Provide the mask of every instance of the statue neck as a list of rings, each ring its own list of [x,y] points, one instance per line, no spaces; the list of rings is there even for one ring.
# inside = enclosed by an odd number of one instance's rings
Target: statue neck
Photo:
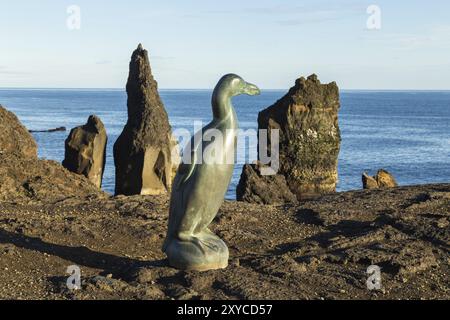
[[[230,116],[234,116],[234,108],[231,102],[231,95],[220,90],[215,90],[212,97],[212,107],[213,115],[214,119],[220,120],[224,120],[226,118]]]

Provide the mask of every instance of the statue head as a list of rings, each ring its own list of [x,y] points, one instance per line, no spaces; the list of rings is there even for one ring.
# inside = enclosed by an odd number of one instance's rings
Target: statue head
[[[249,83],[245,81],[239,76],[235,74],[227,74],[220,79],[214,90],[214,95],[219,93],[224,94],[231,97],[243,94],[252,95],[256,95],[260,94],[260,90],[256,85]]]

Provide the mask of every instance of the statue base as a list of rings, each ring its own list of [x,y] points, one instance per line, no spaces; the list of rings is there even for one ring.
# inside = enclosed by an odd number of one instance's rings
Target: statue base
[[[221,269],[228,267],[229,252],[227,246],[221,239],[211,232],[205,232],[191,237],[189,240],[184,241],[176,239],[172,239],[167,246],[165,252],[168,258],[169,265],[177,269],[189,271],[189,270],[202,271]]]

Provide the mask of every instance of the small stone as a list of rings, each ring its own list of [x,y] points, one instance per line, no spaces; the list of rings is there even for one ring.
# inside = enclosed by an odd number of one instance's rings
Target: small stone
[[[440,228],[445,228],[449,226],[449,222],[447,218],[444,217],[444,218],[439,219],[437,222],[437,226]]]
[[[144,268],[140,268],[142,269],[139,269],[135,277],[137,282],[142,284],[151,283],[155,281],[157,276],[153,269]]]
[[[267,204],[297,203],[297,198],[290,190],[283,175],[263,175],[262,171],[265,167],[259,162],[256,164],[248,164],[244,165],[236,191],[236,197],[238,201],[242,201],[250,203]]]
[[[377,181],[379,188],[393,188],[398,186],[397,182],[396,181],[392,174],[387,171],[383,169],[380,169],[377,173],[375,177],[375,178]]]
[[[362,179],[363,189],[378,189],[378,184],[375,178],[369,176],[365,171],[362,176]]]
[[[163,299],[165,296],[164,292],[155,286],[151,285],[153,286],[149,286],[145,289],[144,298],[147,299],[153,300],[156,299]]]
[[[367,189],[392,188],[399,186],[398,185],[395,179],[392,174],[387,171],[383,169],[380,169],[375,176],[371,177],[367,173],[363,173],[362,178],[363,189]]]

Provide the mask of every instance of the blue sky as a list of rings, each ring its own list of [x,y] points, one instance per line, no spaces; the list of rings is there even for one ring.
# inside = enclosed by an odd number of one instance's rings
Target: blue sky
[[[222,74],[234,72],[263,88],[288,89],[299,76],[317,73],[322,82],[336,81],[342,89],[450,89],[450,0],[418,1],[376,1],[336,0],[330,1],[272,0],[224,1],[198,0],[144,1],[66,0],[12,1],[0,0],[0,87],[124,88],[126,82],[130,55],[140,41],[149,52],[153,73],[161,88],[211,88]],[[367,30],[366,23],[368,18],[367,7],[374,4],[381,8],[381,30]],[[68,30],[66,22],[69,15],[66,11],[69,5],[77,5],[81,10],[81,30]]]

